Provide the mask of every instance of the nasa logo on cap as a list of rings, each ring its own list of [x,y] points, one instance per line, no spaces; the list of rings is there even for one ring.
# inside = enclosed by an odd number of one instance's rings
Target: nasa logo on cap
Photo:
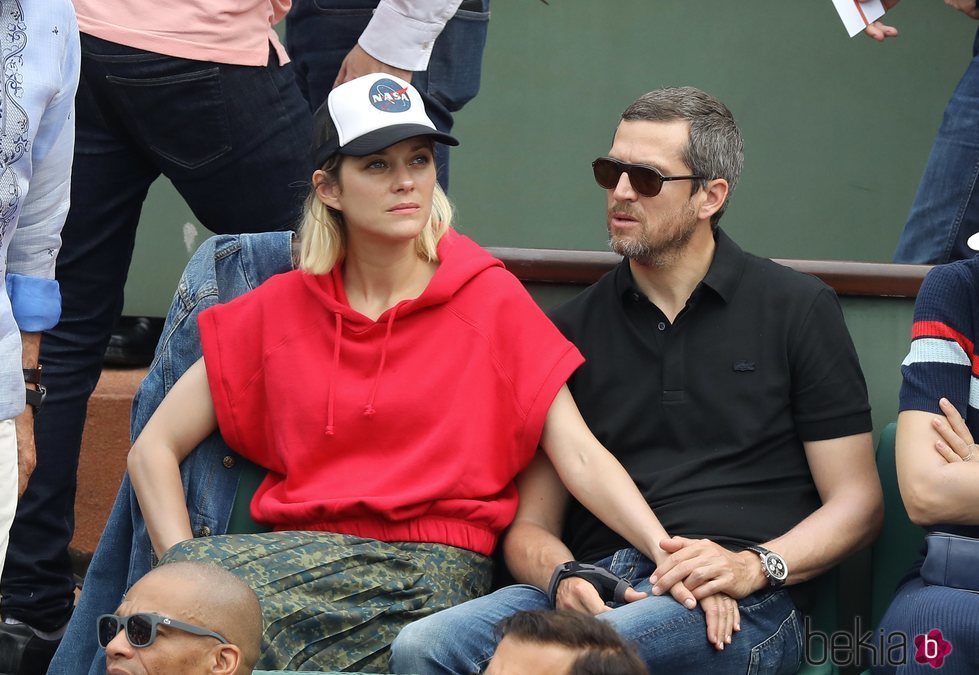
[[[368,93],[371,104],[380,111],[395,113],[408,111],[411,107],[411,102],[408,92],[408,87],[400,85],[391,79],[383,78],[375,82],[370,88]]]

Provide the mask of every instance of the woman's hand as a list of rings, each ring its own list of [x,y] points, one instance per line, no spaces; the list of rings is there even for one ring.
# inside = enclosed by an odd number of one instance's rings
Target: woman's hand
[[[740,616],[737,601],[723,593],[718,593],[702,599],[700,603],[705,615],[707,627],[707,640],[719,651],[723,650],[725,644],[731,644],[733,632],[740,631]]]
[[[946,419],[936,418],[931,423],[942,439],[935,443],[935,448],[948,463],[979,461],[979,448],[976,444],[964,420],[954,406],[945,397],[938,402]]]

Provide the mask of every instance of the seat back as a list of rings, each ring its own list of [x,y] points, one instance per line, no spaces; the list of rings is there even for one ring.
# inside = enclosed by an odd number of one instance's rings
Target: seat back
[[[880,535],[871,549],[871,619],[874,626],[878,625],[893,597],[898,583],[921,553],[925,530],[911,522],[903,503],[898,486],[895,455],[896,424],[892,422],[882,431],[877,448],[877,466],[882,486],[885,510],[884,522]]]
[[[256,522],[250,515],[250,504],[254,494],[267,473],[265,469],[239,456],[237,461],[242,462],[238,485],[229,519],[227,533],[242,534],[268,532],[271,528],[267,525]]]

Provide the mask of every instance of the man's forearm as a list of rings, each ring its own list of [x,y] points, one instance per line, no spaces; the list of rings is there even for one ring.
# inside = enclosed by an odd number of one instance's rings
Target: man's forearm
[[[547,589],[553,569],[563,563],[574,559],[573,554],[561,540],[548,530],[538,525],[525,522],[515,522],[508,531],[503,541],[504,558],[508,568],[513,576],[518,582],[534,585],[543,590]]]
[[[851,494],[829,501],[785,534],[761,545],[776,552],[785,559],[789,572],[787,583],[791,584],[806,581],[826,571],[854,552],[871,544],[879,532],[883,516],[882,503],[874,497],[874,493],[871,489],[867,494]]]

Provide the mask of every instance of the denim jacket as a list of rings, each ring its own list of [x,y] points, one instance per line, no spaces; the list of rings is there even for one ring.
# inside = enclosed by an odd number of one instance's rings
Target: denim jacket
[[[204,242],[188,263],[175,292],[154,360],[133,401],[130,433],[134,440],[176,380],[202,355],[196,316],[204,309],[228,301],[252,289],[270,277],[292,269],[292,232],[284,232],[215,236]],[[52,675],[101,674],[105,672],[105,657],[97,642],[95,626],[98,615],[115,611],[127,591],[155,562],[148,533],[127,474],[120,488],[84,580],[84,588],[65,635],[47,673]],[[222,534],[227,530],[243,462],[225,443],[218,432],[214,432],[181,463],[181,473],[193,532],[198,536]]]

